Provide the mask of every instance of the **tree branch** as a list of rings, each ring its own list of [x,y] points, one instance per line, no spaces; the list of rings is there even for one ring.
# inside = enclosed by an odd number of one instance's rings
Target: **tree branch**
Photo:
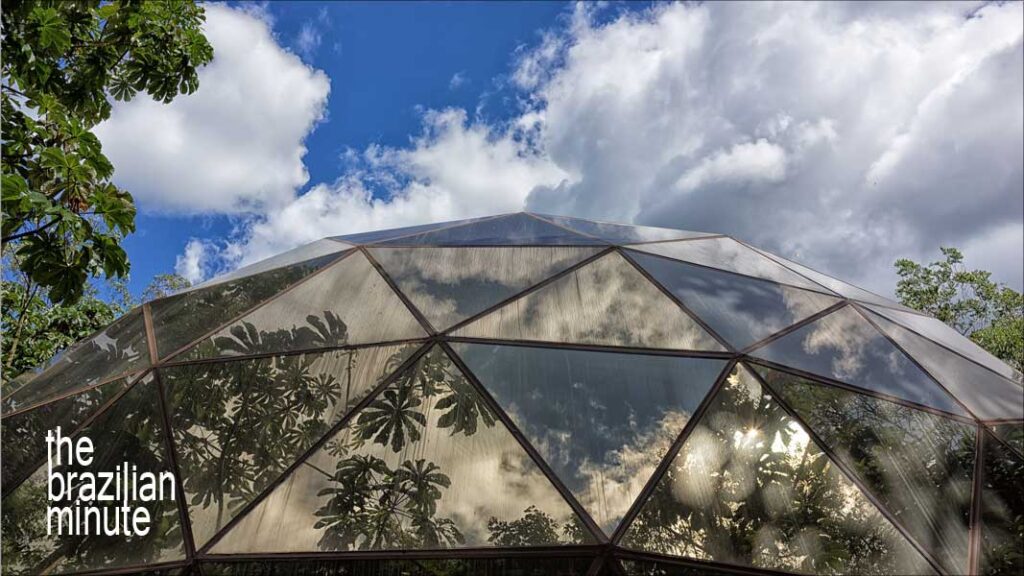
[[[39,233],[47,229],[60,222],[61,218],[58,217],[52,220],[48,223],[36,229],[15,234],[0,239],[0,242],[6,243],[15,240],[31,235]]]

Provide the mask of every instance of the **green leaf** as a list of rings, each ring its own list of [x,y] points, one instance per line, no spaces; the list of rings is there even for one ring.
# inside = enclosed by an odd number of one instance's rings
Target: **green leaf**
[[[71,42],[71,34],[64,19],[55,8],[44,8],[36,6],[32,11],[30,19],[35,25],[38,36],[38,46],[53,53],[62,53],[70,48]]]

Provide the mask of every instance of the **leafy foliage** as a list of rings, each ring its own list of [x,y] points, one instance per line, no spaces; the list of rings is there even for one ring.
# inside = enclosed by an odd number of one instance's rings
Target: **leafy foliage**
[[[184,366],[162,370],[161,374],[167,386],[177,448],[193,515],[201,518],[206,533],[196,535],[204,539],[220,528],[328,430],[332,414],[341,415],[369,390],[354,390],[353,377],[361,361],[358,350],[280,356]],[[385,361],[383,374],[394,372],[408,355],[409,349],[401,349]],[[271,336],[249,324],[243,324],[237,336],[265,341]],[[301,328],[274,332],[283,346],[280,350],[294,349],[298,343],[285,339],[302,333]]]
[[[5,336],[3,370],[8,374],[18,374],[44,364],[62,350],[111,323],[125,311],[122,305],[101,299],[94,288],[87,289],[83,297],[76,303],[67,305],[55,305],[46,298],[42,291],[31,285],[13,280],[3,280],[4,305],[2,311],[2,325]]]
[[[865,499],[854,499],[825,454],[811,444],[805,432],[744,371],[734,372],[703,416],[705,424],[693,431],[625,535],[623,545],[639,550],[767,568],[821,574],[846,573],[870,574],[905,573],[917,567],[899,563],[909,556],[899,547],[902,538]]]
[[[191,287],[191,282],[187,279],[175,273],[163,273],[157,274],[143,292],[141,298],[142,302],[146,302],[169,296],[185,289]]]
[[[501,521],[494,517],[489,518],[487,525],[490,535],[488,541],[498,546],[512,547],[518,546],[544,545],[559,540],[558,523],[542,511],[531,505],[524,512],[524,516],[518,519],[510,521]]]
[[[3,548],[5,573],[48,573],[117,567],[127,564],[156,562],[166,556],[183,555],[183,538],[176,503],[169,500],[138,502],[151,513],[150,532],[144,536],[110,536],[78,530],[78,535],[46,536],[46,507],[53,504],[46,499],[46,475],[43,467],[43,474],[34,476],[4,498],[2,510],[4,529]],[[58,466],[58,470],[66,474],[79,473],[87,469],[111,470],[129,461],[141,472],[157,473],[170,471],[158,403],[152,401],[152,395],[156,392],[153,381],[141,381],[107,412],[88,426],[87,433],[97,447],[97,460],[88,468],[79,464]],[[105,514],[111,518],[120,501],[96,501],[95,505],[108,509]],[[7,526],[19,526],[9,535]],[[73,499],[56,504],[69,505]]]
[[[9,253],[5,257],[5,275],[2,281],[3,295],[2,315],[0,321],[4,335],[2,364],[5,374],[17,375],[42,366],[63,351],[113,323],[140,303],[129,294],[124,280],[109,280],[104,288],[106,297],[94,283],[87,283],[82,297],[74,303],[52,301],[45,290],[17,268],[18,259]],[[106,340],[107,347],[91,347],[89,361],[95,366],[111,364],[130,347],[129,343],[119,342],[114,338],[117,334],[112,332]],[[172,273],[156,277],[144,293],[153,294],[168,287],[185,285],[188,281]],[[4,396],[13,391],[17,383],[14,378],[4,378]]]
[[[1024,370],[1024,295],[991,280],[991,272],[976,270],[968,270],[963,263],[963,255],[958,249],[942,247],[941,251],[945,259],[925,265],[906,259],[899,259],[895,265],[900,278],[896,291],[901,303],[909,307],[929,313],[971,339],[977,344],[1019,371]]]
[[[356,549],[429,548],[449,547],[463,542],[463,536],[451,519],[434,517],[444,488],[450,486],[450,480],[435,464],[422,459],[406,460],[396,469],[391,469],[385,461],[373,456],[354,455],[339,461],[332,478],[335,485],[320,492],[318,496],[327,497],[329,502],[316,513],[321,519],[313,527],[325,530],[319,545],[325,549],[337,550]]]
[[[197,68],[213,59],[212,49],[200,30],[204,17],[203,5],[187,0],[147,2],[84,0],[63,3],[50,0],[13,0],[5,2],[2,17],[2,88],[0,94],[3,140],[2,163],[2,239],[5,250],[17,250],[19,268],[35,283],[46,289],[53,303],[73,303],[83,296],[89,276],[124,277],[130,268],[120,240],[134,230],[135,208],[131,194],[111,183],[113,169],[92,129],[111,114],[109,96],[126,101],[142,91],[161,102],[170,102],[175,96],[194,92],[198,86]]]

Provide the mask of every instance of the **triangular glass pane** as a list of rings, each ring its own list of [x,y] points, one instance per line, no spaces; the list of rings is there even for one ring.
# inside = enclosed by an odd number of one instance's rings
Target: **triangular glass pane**
[[[558,245],[606,245],[606,242],[578,234],[522,213],[519,213],[470,224],[382,242],[386,245]]]
[[[1024,390],[1014,383],[930,341],[875,314],[869,312],[873,321],[919,363],[976,416],[984,420],[1010,419],[1015,420],[1024,420]]]
[[[823,286],[837,294],[847,298],[913,312],[908,308],[896,302],[847,283],[777,255],[758,249],[757,251],[769,258]]]
[[[92,336],[58,355],[33,378],[3,399],[3,413],[22,409],[45,402],[54,398],[69,394],[132,372],[137,372],[147,367],[150,361],[142,312],[141,308],[136,308]]]
[[[731,238],[718,237],[678,242],[666,242],[631,246],[633,249],[736,273],[765,279],[817,291],[822,291],[821,287],[774,262]]]
[[[293,351],[420,338],[425,337],[426,333],[407,308],[362,253],[356,252],[299,286],[281,295],[216,333],[175,359],[179,360]]]
[[[890,320],[956,352],[1019,384],[1024,383],[1024,375],[997,358],[951,327],[937,318],[904,312],[884,307],[867,305],[870,310]]]
[[[1019,422],[1017,423],[1007,423],[992,425],[990,427],[994,434],[996,435],[1022,455],[1024,455],[1024,423]]]
[[[90,466],[55,462],[54,472],[62,474],[66,482],[72,472],[79,478],[70,496],[48,500],[48,471],[46,463],[2,501],[4,573],[51,573],[117,569],[121,567],[180,560],[186,558],[177,499],[181,495],[171,470],[156,383],[150,375],[135,385],[108,410],[81,433],[91,440],[94,449]],[[111,529],[115,515],[121,516],[122,496],[147,491],[148,486],[156,498],[152,500],[134,499],[133,508],[147,510],[150,518],[147,535],[126,535],[119,526],[117,536],[103,535],[103,518],[109,518],[105,526]],[[80,475],[85,472],[106,472],[123,474],[126,463],[132,467],[126,476],[121,476],[121,496],[112,501],[98,500],[104,479],[96,474],[94,483],[86,482]],[[62,534],[58,535],[56,522],[52,523],[53,535],[47,536],[47,509],[51,506],[57,508],[84,508],[75,522],[75,536],[66,532],[69,521],[65,515]],[[83,511],[93,507],[99,509],[99,516]],[[54,490],[66,493],[55,481]],[[112,495],[114,487],[108,486],[107,493]]]
[[[331,254],[300,263],[225,282],[211,287],[159,299],[150,303],[153,325],[158,352],[161,358],[165,358],[209,331],[273,296],[290,285],[336,260],[339,256]]]
[[[494,218],[493,216],[484,217],[419,225],[392,229],[372,231],[332,237],[329,239],[355,244],[370,244],[400,237],[413,235],[434,230],[477,222]]]
[[[970,514],[977,430],[976,426],[872,397],[812,382],[774,370],[758,368],[765,380],[834,453],[851,467],[861,482],[902,525],[917,542],[937,558],[950,574],[967,574]]]
[[[843,307],[753,351],[752,355],[780,364],[934,408],[967,416],[966,411],[897,348],[851,307]]]
[[[652,241],[671,240],[694,238],[713,235],[709,233],[687,231],[656,227],[626,225],[607,223],[567,217],[537,214],[537,216],[553,223],[617,244],[629,244]]]
[[[646,482],[726,364],[725,360],[476,344],[454,344],[455,351],[507,413],[556,474],[607,534],[612,534]]]
[[[213,363],[205,363],[162,368],[160,374],[166,388],[176,449],[196,545],[200,547],[313,444],[336,422],[406,359],[416,347],[406,345]]]
[[[790,417],[745,368],[739,366],[720,390],[625,533],[623,543],[627,547],[643,551],[764,568],[816,574],[932,574],[929,565],[812,440],[798,422]]]
[[[1024,489],[1024,459],[990,437],[985,437],[983,444],[984,448],[981,502],[981,532],[979,574],[988,575],[1018,575],[1024,573]]]
[[[2,453],[2,466],[0,472],[2,491],[5,496],[14,488],[12,482],[21,481],[46,459],[45,437],[48,431],[61,427],[63,434],[68,435],[125,387],[128,379],[119,379],[76,394],[0,420],[4,441],[0,446]]]
[[[775,283],[718,271],[646,254],[630,251],[629,255],[663,286],[671,292],[692,312],[737,349],[742,349],[839,302],[840,300],[821,293],[793,288]]]
[[[293,249],[226,273],[179,292],[179,294],[185,293],[244,277],[264,272],[276,268],[287,266],[323,256],[334,254],[339,254],[352,247],[352,245],[325,238]]]
[[[618,253],[610,253],[502,307],[456,331],[455,336],[638,347],[706,350],[725,350],[719,343]]]
[[[440,347],[434,348],[385,390],[242,519],[211,549],[211,553],[285,552],[554,545],[593,542],[571,508]]]
[[[539,247],[390,248],[372,248],[371,253],[398,287],[437,330],[443,330],[595,254],[601,248],[593,247]]]

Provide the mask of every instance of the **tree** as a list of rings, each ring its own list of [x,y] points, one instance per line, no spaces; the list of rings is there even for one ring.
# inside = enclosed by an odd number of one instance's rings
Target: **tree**
[[[164,273],[155,275],[150,285],[142,292],[142,301],[146,302],[167,296],[190,287],[192,282],[177,274],[172,273],[170,274]]]
[[[737,367],[709,405],[703,417],[707,425],[695,428],[624,535],[624,546],[643,551],[796,572],[876,574],[908,573],[898,543],[901,539],[866,499],[851,498],[848,486],[828,458],[746,370]]]
[[[896,292],[901,304],[931,314],[944,322],[1017,370],[1024,370],[1024,295],[991,280],[990,271],[968,270],[963,263],[963,255],[957,248],[940,248],[945,259],[925,265],[904,258],[895,263],[899,277]]]
[[[40,285],[54,303],[74,303],[84,295],[89,277],[125,278],[130,266],[120,241],[134,230],[135,207],[130,193],[112,184],[113,167],[102,152],[100,142],[91,130],[111,114],[109,95],[118,100],[128,100],[141,90],[161,102],[170,102],[175,96],[194,92],[198,86],[197,68],[212,60],[213,51],[200,29],[205,16],[202,5],[189,0],[146,2],[91,0],[64,2],[41,0],[13,0],[5,2],[0,25],[2,29],[2,88],[0,94],[3,140],[2,163],[2,241],[5,252],[17,250],[19,267],[33,285]]]
[[[2,281],[3,304],[0,322],[5,337],[1,365],[5,373],[14,376],[43,365],[60,352],[107,326],[140,302],[131,296],[123,279],[110,280],[105,287],[110,294],[110,298],[104,298],[95,283],[87,283],[83,288],[83,296],[73,303],[53,302],[44,290],[19,269],[18,258],[9,254],[4,260],[4,267],[7,272]],[[188,286],[188,281],[174,274],[159,274],[143,292],[143,300],[148,300]],[[9,393],[8,387],[17,385],[13,378],[5,378],[4,383],[4,394]]]

